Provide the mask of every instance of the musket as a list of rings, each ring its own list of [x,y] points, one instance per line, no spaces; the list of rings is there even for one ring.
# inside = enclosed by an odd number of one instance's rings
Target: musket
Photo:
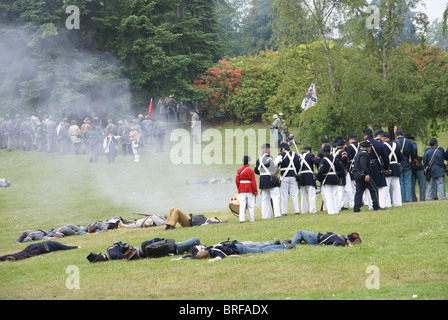
[[[293,142],[295,147],[298,154],[300,154],[299,150],[298,149],[294,139],[291,141]]]
[[[135,212],[131,214],[137,215],[146,216],[152,216],[152,214],[138,213]]]
[[[42,125],[38,125],[37,128],[36,133],[35,131],[33,143],[36,143],[37,137],[42,127]]]

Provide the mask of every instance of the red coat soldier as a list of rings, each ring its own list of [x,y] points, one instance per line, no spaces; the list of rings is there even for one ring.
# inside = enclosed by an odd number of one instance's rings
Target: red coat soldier
[[[235,181],[237,187],[240,205],[239,218],[240,222],[245,222],[245,217],[246,205],[249,213],[249,221],[254,221],[254,214],[255,198],[258,194],[257,185],[254,172],[249,166],[250,157],[244,155],[243,160],[243,166],[238,169]]]

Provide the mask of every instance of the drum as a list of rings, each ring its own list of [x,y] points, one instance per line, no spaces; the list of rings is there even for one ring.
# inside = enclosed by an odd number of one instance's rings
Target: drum
[[[240,209],[239,196],[237,191],[229,204],[229,208],[234,215],[238,217],[239,217],[239,207]]]

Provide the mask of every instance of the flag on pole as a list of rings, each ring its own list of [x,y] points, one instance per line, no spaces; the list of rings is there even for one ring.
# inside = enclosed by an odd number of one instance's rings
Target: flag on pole
[[[150,119],[153,114],[153,108],[152,104],[153,100],[152,97],[149,104],[148,115],[148,120]]]
[[[316,87],[314,81],[313,81],[305,97],[302,102],[301,109],[303,111],[308,109],[315,105],[317,102],[317,98]]]

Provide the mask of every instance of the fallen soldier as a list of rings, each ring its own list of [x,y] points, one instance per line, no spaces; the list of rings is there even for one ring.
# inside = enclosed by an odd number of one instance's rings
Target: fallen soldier
[[[89,224],[85,227],[79,225],[69,224],[56,229],[49,229],[48,232],[42,229],[30,230],[23,231],[14,243],[30,242],[33,241],[44,240],[54,238],[61,238],[66,236],[77,235],[88,233],[95,233],[102,232],[118,228],[119,224],[129,222],[133,220],[124,220],[122,217],[116,216],[108,218],[106,221],[96,221]]]
[[[20,235],[16,240],[15,243],[29,242],[39,240],[41,240],[49,233],[42,229],[38,229],[36,230],[27,230],[23,231]]]
[[[253,246],[248,246],[235,240],[233,241],[228,241],[222,242],[216,245],[207,247],[203,245],[195,246],[190,249],[190,254],[179,258],[172,259],[172,261],[180,260],[186,258],[201,259],[208,258],[212,258],[208,261],[213,261],[222,259],[226,257],[236,257],[243,254],[252,253],[256,253],[274,251],[282,251],[295,248],[295,245],[292,244],[290,240],[286,240],[281,243],[279,241],[266,243]]]
[[[145,241],[141,244],[140,248],[136,248],[129,243],[115,242],[113,246],[109,247],[104,255],[101,253],[97,254],[91,253],[86,257],[91,263],[102,262],[113,260],[127,260],[125,261],[147,258],[155,258],[164,256],[181,254],[189,251],[191,247],[196,246],[201,244],[199,238],[192,238],[183,242],[177,243],[172,239],[167,239],[155,238],[150,240]]]
[[[294,236],[292,240],[292,244],[297,245],[301,244],[322,245],[346,246],[350,246],[363,243],[363,239],[358,235],[360,234],[355,232],[350,234],[346,236],[340,234],[336,234],[332,232],[327,232],[326,234],[320,233],[317,234],[312,232],[308,231],[299,230]]]
[[[122,223],[126,222],[122,217],[118,216],[113,216],[104,221],[96,221],[91,223],[86,226],[87,233],[99,233],[104,232],[118,228],[121,221]]]
[[[154,215],[144,215],[147,217],[138,220],[130,224],[126,224],[122,221],[118,221],[118,227],[121,228],[144,228],[158,226],[162,226],[166,224],[166,217],[156,214]],[[139,215],[143,215],[145,214],[141,214]]]
[[[64,245],[58,242],[52,241],[45,241],[40,243],[31,244],[21,251],[11,254],[4,255],[0,257],[0,261],[13,261],[20,260],[44,254],[51,252],[62,250],[67,250],[81,248],[78,246],[70,246]]]
[[[71,224],[68,224],[64,226],[57,229],[52,230],[42,239],[59,238],[60,238],[68,236],[85,234],[87,232],[87,228],[85,227],[75,225]]]
[[[192,214],[188,215],[183,212],[177,208],[172,207],[167,217],[166,222],[166,226],[165,230],[175,229],[175,225],[176,226],[178,222],[182,227],[186,227],[199,226],[213,224],[221,223],[225,223],[227,221],[222,221],[216,217],[214,218],[207,218],[203,215],[194,215]]]

